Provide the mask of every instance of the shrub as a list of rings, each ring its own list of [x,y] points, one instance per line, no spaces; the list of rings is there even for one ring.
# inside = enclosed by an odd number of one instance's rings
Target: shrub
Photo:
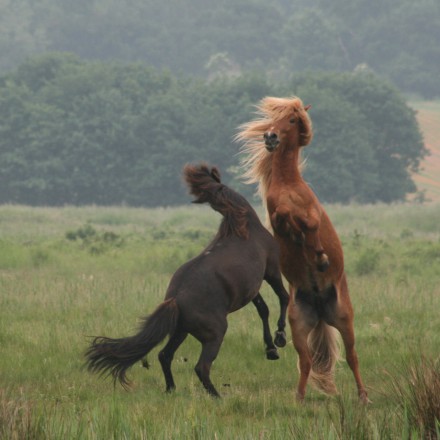
[[[380,256],[378,251],[370,248],[363,251],[359,256],[355,264],[355,273],[358,275],[366,275],[370,274],[378,269]]]

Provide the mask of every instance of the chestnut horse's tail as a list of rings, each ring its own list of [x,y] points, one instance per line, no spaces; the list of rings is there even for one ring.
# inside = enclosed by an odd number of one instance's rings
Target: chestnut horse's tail
[[[219,170],[215,167],[209,167],[207,164],[203,163],[198,165],[185,165],[183,172],[184,178],[188,185],[190,192],[195,198],[194,203],[209,203],[213,209],[221,213],[224,218],[219,230],[221,235],[228,235],[233,234],[243,238],[248,238],[247,220],[248,215],[258,217],[245,198],[227,186],[221,183],[221,178]]]
[[[334,379],[334,374],[335,366],[340,357],[340,348],[338,332],[332,327],[328,325],[324,322],[320,321],[317,326],[313,329],[308,338],[308,344],[312,359],[312,366],[309,377],[312,385],[327,394],[335,394],[337,390]]]
[[[135,363],[145,356],[169,334],[173,333],[177,325],[178,309],[175,299],[171,298],[161,303],[151,315],[145,319],[137,334],[129,337],[114,339],[99,336],[95,338],[85,353],[87,367],[89,371],[96,372],[103,374],[112,375],[115,383],[118,379],[125,389],[130,383],[126,376],[126,371]]]

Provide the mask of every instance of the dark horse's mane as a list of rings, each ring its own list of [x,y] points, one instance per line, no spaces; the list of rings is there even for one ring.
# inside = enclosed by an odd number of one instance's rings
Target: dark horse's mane
[[[209,203],[213,209],[221,213],[223,218],[218,231],[217,238],[221,238],[233,235],[246,239],[248,238],[248,222],[250,218],[257,215],[245,198],[225,185],[221,183],[221,178],[219,170],[215,167],[210,168],[205,164],[195,166],[191,165],[186,165],[183,172],[184,178],[190,188],[190,193],[197,198],[192,203]]]

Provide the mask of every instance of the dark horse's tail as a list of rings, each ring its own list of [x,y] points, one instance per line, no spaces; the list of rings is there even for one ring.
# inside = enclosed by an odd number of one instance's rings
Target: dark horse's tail
[[[257,216],[253,209],[246,200],[245,198],[227,186],[221,183],[221,178],[219,170],[215,167],[210,167],[203,163],[198,165],[185,165],[183,172],[184,178],[188,185],[191,194],[195,196],[193,203],[209,203],[213,209],[221,213],[224,219],[219,231],[224,235],[233,234],[243,238],[248,238],[248,233],[247,225],[248,219],[248,215],[253,215]]]
[[[118,379],[125,389],[130,383],[126,376],[126,371],[135,363],[141,359],[165,338],[169,334],[173,333],[177,325],[178,313],[178,308],[175,299],[171,298],[161,303],[149,317],[146,317],[137,334],[130,337],[115,339],[100,336],[95,338],[85,353],[87,367],[89,371],[96,372],[113,376],[115,384]]]

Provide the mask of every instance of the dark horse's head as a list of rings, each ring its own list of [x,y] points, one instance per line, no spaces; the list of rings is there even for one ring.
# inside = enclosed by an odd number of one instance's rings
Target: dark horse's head
[[[250,219],[258,218],[254,210],[244,197],[221,182],[221,178],[219,170],[215,167],[209,167],[207,164],[203,163],[198,165],[187,165],[184,167],[183,174],[192,195],[196,197],[193,203],[209,203],[211,207],[223,216],[223,220],[219,230],[220,236],[236,235],[242,238],[248,238],[249,234],[248,227],[248,223]]]

